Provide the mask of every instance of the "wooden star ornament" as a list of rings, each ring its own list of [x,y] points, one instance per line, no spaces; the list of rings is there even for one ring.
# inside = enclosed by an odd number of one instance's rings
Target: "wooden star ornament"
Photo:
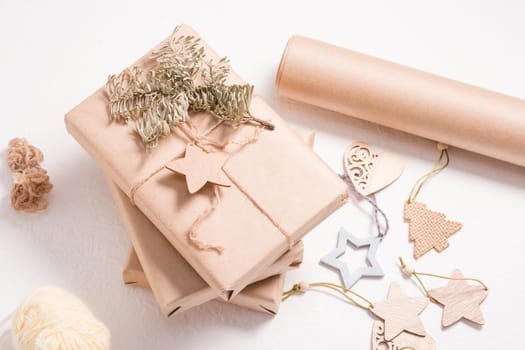
[[[389,342],[404,331],[421,336],[425,336],[426,332],[423,325],[418,316],[425,308],[429,302],[427,298],[423,297],[407,297],[403,292],[397,283],[391,283],[387,299],[376,303],[369,309],[372,313],[384,321],[384,338]]]
[[[463,278],[462,272],[456,268],[450,276],[456,280],[450,280],[447,286],[440,288],[429,290],[429,295],[445,308],[443,308],[442,324],[445,328],[459,321],[463,318],[480,325],[483,325],[485,321],[481,311],[480,305],[488,295],[488,291],[484,286],[468,284],[465,280],[457,280]]]
[[[404,213],[404,218],[409,224],[409,239],[414,242],[414,258],[419,258],[434,248],[438,253],[449,247],[448,238],[461,229],[462,223],[447,220],[445,214],[429,210],[423,203],[413,201],[405,204]]]
[[[217,185],[229,187],[231,183],[222,168],[229,156],[226,152],[212,152],[208,153],[193,144],[188,144],[185,151],[185,155],[183,158],[175,159],[164,166],[171,171],[185,175],[188,189],[191,194],[198,192],[207,182],[212,183]]]

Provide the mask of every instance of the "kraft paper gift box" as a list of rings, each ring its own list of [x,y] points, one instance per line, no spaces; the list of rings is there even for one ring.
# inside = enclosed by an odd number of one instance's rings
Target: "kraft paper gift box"
[[[108,185],[132,245],[123,272],[123,280],[127,284],[151,288],[163,314],[168,315],[186,310],[192,306],[205,302],[219,295],[217,299],[227,301],[231,295],[212,291],[199,276],[157,229],[137,208],[133,206],[127,197],[112,181],[108,179]],[[252,283],[229,301],[234,304],[262,312],[273,314],[277,313],[280,303],[284,278],[286,270],[301,265],[303,254],[303,245],[300,241],[294,248],[279,259],[263,275],[258,277],[263,281]],[[309,147],[313,148],[315,134],[312,132],[300,137]]]
[[[149,220],[135,207],[131,203],[126,195],[112,182],[108,180],[108,185],[112,193],[113,198],[133,247],[128,257],[123,273],[124,282],[150,287],[163,313],[169,316],[175,313],[179,313],[192,307],[217,298],[224,300],[230,299],[231,294],[211,288],[184,259]],[[297,266],[302,262],[303,252],[303,245],[300,240],[293,248],[278,259],[263,273],[257,277],[237,295],[232,298],[231,302],[262,311],[272,310],[276,314],[279,304],[276,299],[276,292],[280,297],[281,292],[277,293],[278,286],[282,287],[282,280],[278,278],[270,278]],[[254,283],[265,279],[265,283]]]
[[[347,188],[343,181],[288,128],[287,124],[256,94],[249,105],[251,114],[275,124],[275,130],[262,130],[256,141],[239,149],[238,143],[232,143],[232,148],[225,150],[231,154],[222,169],[233,186],[220,189],[220,202],[212,213],[198,224],[199,239],[207,244],[223,247],[223,253],[198,249],[189,238],[189,234],[197,219],[210,208],[214,195],[213,187],[208,184],[195,194],[188,193],[184,175],[176,174],[162,167],[172,160],[183,156],[188,140],[177,128],[154,149],[148,153],[134,135],[134,123],[123,124],[109,121],[108,104],[109,100],[106,90],[102,87],[67,114],[65,120],[67,129],[119,187],[163,234],[184,258],[213,290],[238,292],[264,271],[314,227],[344,203],[348,197]],[[236,128],[223,125],[208,135],[216,140],[244,140],[255,134],[256,126],[244,124]],[[217,122],[208,113],[194,113],[190,120],[197,130],[204,130]],[[150,52],[134,64],[143,67],[150,67],[154,64]],[[189,26],[180,26],[179,35],[199,36]],[[202,41],[207,59],[219,60],[218,56]],[[241,79],[231,72],[227,83],[242,83]]]

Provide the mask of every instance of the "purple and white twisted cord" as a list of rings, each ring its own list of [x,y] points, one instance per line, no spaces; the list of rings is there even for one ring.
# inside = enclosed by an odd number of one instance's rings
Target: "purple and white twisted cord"
[[[347,174],[340,175],[339,174],[340,178],[345,182],[350,190],[356,197],[360,199],[364,199],[372,205],[374,212],[374,219],[376,224],[377,230],[377,236],[382,239],[388,233],[389,229],[389,222],[387,217],[383,210],[378,206],[376,199],[374,194],[364,196],[358,192],[351,180]],[[382,218],[383,224],[381,226],[380,216]]]

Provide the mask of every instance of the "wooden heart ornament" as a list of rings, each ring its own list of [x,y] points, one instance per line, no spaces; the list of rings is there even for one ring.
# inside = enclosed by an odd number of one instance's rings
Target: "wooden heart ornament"
[[[436,343],[434,339],[427,334],[426,336],[419,336],[407,332],[403,332],[388,342],[385,338],[385,329],[383,321],[376,320],[373,324],[372,345],[372,350],[400,350],[404,349],[425,350],[436,350]]]
[[[356,189],[361,195],[366,196],[374,193],[384,188],[392,183],[402,174],[405,165],[404,160],[400,155],[390,152],[376,153],[370,146],[363,142],[355,142],[348,147],[344,155],[343,161],[345,170],[352,183]]]

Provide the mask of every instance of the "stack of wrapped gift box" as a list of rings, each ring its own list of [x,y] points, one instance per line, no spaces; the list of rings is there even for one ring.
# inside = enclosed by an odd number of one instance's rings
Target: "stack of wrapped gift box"
[[[183,158],[191,138],[179,128],[175,128],[152,149],[145,148],[135,135],[136,120],[125,123],[111,122],[108,90],[103,86],[67,114],[65,120],[68,131],[94,159],[106,175],[115,202],[132,245],[123,275],[126,283],[151,288],[164,314],[172,315],[208,301],[217,299],[275,315],[279,306],[286,271],[302,262],[304,235],[345,202],[348,196],[346,186],[339,178],[311,149],[312,138],[299,137],[257,94],[251,98],[249,106],[250,114],[274,126],[273,131],[249,122],[238,125],[217,122],[216,116],[206,111],[189,113],[191,130],[206,131],[206,139],[223,140],[221,150],[229,155],[220,169],[229,182],[229,186],[219,186],[209,182],[197,191],[188,189],[186,175],[172,171],[166,166],[175,160]],[[147,71],[153,69],[157,63],[151,51],[132,65]],[[182,24],[173,35],[201,39],[191,27]],[[219,56],[202,41],[198,40],[206,60],[219,61]],[[229,72],[225,84],[245,84],[235,73]]]

